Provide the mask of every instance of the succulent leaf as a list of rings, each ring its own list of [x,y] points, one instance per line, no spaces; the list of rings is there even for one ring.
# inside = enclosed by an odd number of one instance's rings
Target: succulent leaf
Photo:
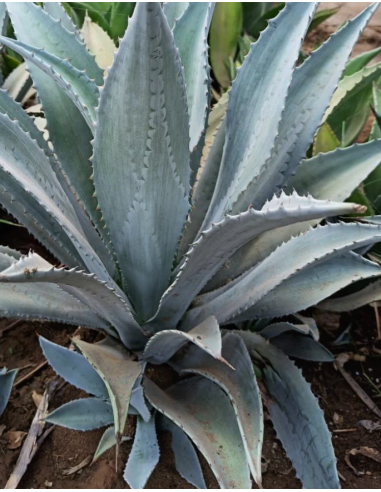
[[[68,428],[73,430],[86,431],[96,429],[113,423],[113,415],[112,408],[110,404],[97,398],[83,398],[85,399],[74,400],[61,406],[48,415],[45,420],[50,423]]]
[[[138,416],[135,436],[133,446],[129,455],[124,474],[124,479],[132,489],[140,489],[144,488],[148,480],[159,461],[160,453],[157,438],[154,418],[147,422]]]
[[[165,391],[162,390],[147,378],[144,384],[146,397],[156,409],[184,430],[206,459],[217,479],[221,488],[233,488],[251,489],[250,474],[240,433],[233,407],[224,391],[211,381],[200,377],[193,377],[180,382]]]
[[[44,10],[53,18],[60,21],[65,28],[70,32],[77,34],[77,30],[71,19],[60,2],[44,2]]]
[[[116,51],[116,47],[113,41],[109,36],[99,25],[94,22],[86,14],[83,26],[80,32],[83,39],[89,51],[93,54],[98,65],[105,70],[112,65],[114,57],[114,52]]]
[[[214,225],[208,230],[203,232],[188,252],[176,273],[176,277],[171,285],[162,298],[158,312],[150,325],[155,329],[156,325],[164,320],[167,327],[175,327],[193,298],[197,295],[207,282],[236,250],[250,240],[266,231],[294,223],[323,217],[348,213],[357,209],[356,205],[317,201],[310,197],[301,197],[296,194],[288,196],[283,194],[279,197],[275,197],[259,211],[253,209],[236,216],[227,215],[222,221]]]
[[[95,114],[95,108],[98,104],[99,94],[98,86],[84,72],[77,69],[66,60],[61,59],[43,49],[39,49],[24,43],[20,41],[16,41],[2,36],[0,39],[5,45],[17,52],[24,58],[36,66],[55,81],[62,90],[68,95],[79,110],[91,128],[94,126],[96,117]]]
[[[279,247],[238,282],[229,287],[204,306],[194,308],[188,312],[182,324],[182,329],[193,326],[209,316],[214,315],[220,324],[224,323],[239,315],[258,302],[267,294],[286,280],[309,267],[362,246],[373,244],[380,240],[381,230],[380,226],[355,223],[348,224],[338,223],[318,227],[291,239]],[[288,257],[287,263],[281,260]]]
[[[317,307],[330,311],[342,312],[343,311],[350,311],[371,303],[381,300],[381,281],[377,280],[364,288],[354,293],[344,296],[331,299],[327,299],[319,304]]]
[[[211,316],[194,328],[188,332],[173,330],[165,330],[161,331],[152,337],[148,342],[143,353],[143,359],[154,364],[160,364],[166,362],[183,346],[187,343],[191,342],[214,358],[226,363],[225,359],[221,356],[222,342],[219,326],[215,318]]]
[[[14,380],[17,374],[17,370],[6,371],[6,367],[0,370],[0,417],[5,409],[9,399],[11,392]]]
[[[334,357],[332,353],[321,344],[311,337],[290,331],[279,335],[271,339],[271,343],[276,347],[283,351],[288,356],[305,360],[319,362],[334,362]]]
[[[272,318],[287,315],[301,311],[320,302],[350,284],[363,279],[370,279],[381,275],[381,270],[380,266],[352,252],[317,264],[298,273],[279,285],[247,311],[239,316],[235,321],[240,321],[259,318]]]
[[[281,351],[270,344],[261,343],[255,345],[255,351],[259,353],[260,357],[268,362],[263,368],[264,380],[265,385],[271,396],[268,405],[269,410],[276,432],[295,468],[304,488],[340,488],[338,475],[336,469],[336,461],[331,441],[331,436],[316,398],[313,394],[308,383],[304,379],[300,370]]]
[[[108,394],[107,389],[102,379],[83,355],[53,343],[40,336],[39,341],[44,355],[55,372],[57,374],[72,385],[102,399],[108,399]]]
[[[294,173],[295,169],[306,154],[314,135],[322,120],[325,112],[335,91],[343,70],[356,41],[377,8],[375,3],[366,9],[354,19],[349,21],[345,26],[332,36],[318,49],[312,52],[305,62],[295,70],[292,80],[274,148],[271,157],[261,171],[257,179],[250,183],[233,208],[233,212],[241,211],[250,204],[257,208],[284,184],[288,177]]]
[[[118,442],[119,436],[123,433],[127,417],[131,394],[136,380],[141,375],[142,367],[138,362],[134,362],[126,350],[118,343],[108,338],[97,344],[90,344],[81,340],[74,339],[75,344],[98,373],[103,380],[107,388],[112,407],[114,418],[115,434]]]
[[[190,176],[188,138],[188,121],[185,90],[180,62],[173,37],[159,3],[138,3],[126,33],[121,43],[101,94],[95,138],[93,163],[96,192],[121,270],[124,286],[142,319],[148,319],[154,314],[162,294],[168,285],[168,281],[177,246],[189,207],[189,180]],[[126,83],[130,87],[139,87],[139,92],[126,90]],[[136,58],[140,68],[136,71]],[[113,124],[116,118],[119,125]]]
[[[97,314],[96,318],[106,320],[114,327],[123,343],[128,347],[138,349],[145,345],[146,338],[141,329],[134,319],[129,308],[128,299],[118,288],[114,289],[104,282],[99,281],[93,274],[87,274],[74,269],[68,270],[61,268],[55,268],[35,253],[31,253],[26,257],[22,257],[19,261],[0,273],[0,282],[29,283],[43,283],[56,284],[63,290],[79,301],[87,306],[89,310]],[[101,323],[104,328],[105,323]]]
[[[377,48],[360,54],[353,58],[347,62],[345,70],[343,74],[344,77],[352,75],[364,68],[367,64],[381,52],[381,48]]]
[[[230,211],[239,194],[247,187],[247,183],[255,178],[271,154],[281,118],[289,86],[299,54],[302,39],[307,29],[316,7],[314,2],[300,4],[289,2],[275,19],[270,20],[267,29],[262,32],[257,42],[252,45],[243,65],[239,71],[230,91],[226,123],[226,141],[217,184],[203,229],[207,228],[214,221],[221,220],[224,211]],[[278,79],[282,80],[282,84],[278,84]],[[246,111],[249,106],[253,111]]]
[[[167,19],[169,27],[172,29],[177,21],[188,7],[189,6],[189,2],[173,2],[169,1],[171,2],[164,2],[163,9],[165,15]]]
[[[161,429],[171,433],[171,445],[174,456],[176,469],[180,475],[192,485],[199,489],[206,489],[207,487],[205,483],[200,463],[196,452],[192,443],[184,431],[163,415],[161,415],[160,424]]]
[[[228,333],[223,339],[223,346],[222,355],[235,370],[213,359],[207,353],[202,353],[195,347],[189,350],[175,362],[175,368],[184,372],[194,373],[207,378],[220,386],[228,395],[236,413],[239,428],[246,452],[246,457],[250,467],[252,475],[256,483],[261,487],[261,456],[263,437],[263,414],[261,398],[249,354],[242,339],[236,334]]]
[[[106,429],[101,438],[93,458],[93,463],[102,455],[111,448],[116,445],[116,443],[115,430],[113,426],[111,426]]]
[[[184,68],[184,73],[189,111],[190,137],[189,147],[191,152],[195,149],[204,130],[209,104],[209,89],[210,81],[209,76],[208,53],[208,43],[207,45],[208,34],[214,10],[215,2],[190,2],[189,5],[174,25],[173,32],[175,43],[179,51],[181,62]]]

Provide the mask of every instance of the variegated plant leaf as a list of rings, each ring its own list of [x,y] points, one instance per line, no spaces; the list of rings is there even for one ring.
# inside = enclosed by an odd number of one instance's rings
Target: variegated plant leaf
[[[179,382],[164,392],[148,379],[144,380],[145,393],[150,403],[159,411],[183,429],[205,457],[217,479],[221,488],[239,488],[246,489],[251,488],[250,472],[246,459],[244,446],[241,437],[234,410],[225,392],[214,383],[206,378],[194,377]]]
[[[68,428],[73,430],[86,431],[96,429],[113,423],[113,412],[110,403],[101,400],[97,398],[83,398],[85,399],[73,400],[63,405],[49,414],[45,420],[50,423]]]
[[[354,74],[362,69],[381,52],[381,48],[377,48],[372,50],[367,51],[358,55],[347,62],[345,70],[343,76],[350,76]]]
[[[96,192],[121,270],[124,286],[142,319],[148,319],[155,313],[160,297],[167,286],[177,246],[189,207],[189,180],[190,176],[188,136],[188,120],[185,89],[180,61],[173,37],[159,3],[138,3],[102,90],[98,112],[99,123],[96,128],[93,163]],[[139,87],[139,92],[125,89],[132,87]],[[136,58],[140,68],[136,71]],[[110,195],[110,185],[114,190]],[[116,118],[119,125],[113,124]]]
[[[80,32],[83,39],[89,51],[93,54],[98,65],[105,70],[112,65],[116,48],[114,41],[109,36],[97,23],[93,22],[87,14],[86,14],[83,25]]]
[[[124,479],[132,489],[143,489],[156,466],[159,461],[160,453],[156,432],[155,423],[155,418],[152,418],[147,422],[138,416],[135,436],[133,446],[129,455],[124,474]]]
[[[256,483],[261,487],[261,460],[263,436],[263,414],[261,397],[249,354],[242,339],[236,334],[229,333],[224,336],[222,355],[230,364],[234,370],[219,362],[214,360],[206,353],[201,353],[199,349],[192,347],[175,361],[175,368],[184,372],[194,373],[207,378],[220,386],[228,395],[236,413],[238,424],[246,453],[246,457],[250,467],[252,475]]]
[[[104,381],[110,398],[114,418],[115,434],[118,442],[123,433],[127,417],[131,394],[136,380],[140,376],[142,369],[141,365],[137,362],[133,361],[130,354],[124,349],[122,345],[108,338],[97,344],[91,344],[80,340],[74,339],[75,344]]]
[[[57,375],[61,377],[72,385],[102,399],[108,399],[108,393],[105,384],[101,378],[84,356],[74,351],[60,346],[40,336],[39,341],[42,350],[45,357]]]

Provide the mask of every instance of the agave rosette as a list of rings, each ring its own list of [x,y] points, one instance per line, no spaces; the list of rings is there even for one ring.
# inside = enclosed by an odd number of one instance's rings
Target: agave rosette
[[[6,92],[0,91],[0,203],[67,267],[55,267],[35,253],[24,256],[8,248],[0,247],[0,314],[4,316],[58,321],[100,330],[107,337],[94,345],[75,338],[76,352],[41,338],[42,349],[55,372],[92,396],[67,403],[50,414],[48,421],[81,431],[107,426],[95,456],[121,443],[128,413],[137,415],[137,430],[124,475],[131,488],[143,488],[159,459],[156,426],[171,431],[177,471],[195,487],[206,487],[194,444],[206,458],[222,488],[251,488],[251,476],[260,486],[263,431],[262,401],[256,378],[259,374],[271,397],[268,405],[274,426],[305,488],[338,488],[339,483],[329,431],[310,387],[287,355],[313,360],[332,360],[332,356],[318,341],[318,332],[312,321],[301,317],[295,324],[263,322],[259,333],[240,330],[221,331],[220,326],[249,320],[267,319],[295,313],[320,302],[353,281],[380,276],[380,267],[354,252],[381,240],[380,224],[321,220],[359,212],[360,206],[343,202],[381,161],[381,140],[305,158],[357,39],[377,7],[372,4],[296,67],[301,44],[316,9],[316,3],[288,3],[252,46],[228,94],[209,114],[210,90],[207,37],[214,7],[213,3],[168,4],[138,3],[106,77],[59,4],[50,5],[49,13],[33,3],[8,3],[8,11],[17,39],[0,38],[2,42],[23,56],[45,114],[49,143],[30,118]],[[164,392],[144,375],[145,364],[169,364],[186,377]]]

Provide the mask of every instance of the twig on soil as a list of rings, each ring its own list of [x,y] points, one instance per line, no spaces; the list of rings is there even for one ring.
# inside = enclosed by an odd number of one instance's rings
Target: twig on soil
[[[376,302],[371,304],[372,305],[374,309],[376,322],[377,332],[377,340],[381,340],[381,327],[380,318],[378,310],[378,306]]]
[[[338,429],[331,431],[334,433],[349,433],[358,431],[358,429],[356,428],[350,428],[346,429]]]
[[[65,475],[68,476],[76,473],[85,467],[90,463],[92,459],[92,455],[88,455],[83,461],[82,460],[79,464],[72,467],[62,472],[64,476]]]
[[[43,435],[42,433],[45,426],[45,422],[44,420],[46,416],[50,397],[53,395],[60,381],[60,377],[55,377],[48,385],[45,391],[42,399],[34,417],[27,436],[25,440],[15,467],[4,489],[16,489],[26,471],[29,464],[35,455],[40,446],[50,432],[52,428],[47,429]]]
[[[45,360],[37,366],[31,371],[17,380],[16,381],[14,384],[14,387],[17,387],[28,379],[38,371],[49,363],[47,362],[49,361]]]
[[[17,320],[13,322],[9,325],[4,327],[5,328],[0,329],[0,338],[2,337],[5,332],[17,327],[20,324],[25,320],[20,319],[22,320]]]
[[[335,363],[336,367],[342,375],[347,382],[359,397],[371,411],[381,418],[381,410],[360,386],[344,368],[345,363],[353,358],[353,354],[345,353],[337,355]]]

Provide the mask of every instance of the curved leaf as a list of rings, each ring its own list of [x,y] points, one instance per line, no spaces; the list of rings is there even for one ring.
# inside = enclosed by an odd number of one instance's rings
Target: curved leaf
[[[377,48],[360,54],[353,58],[347,62],[345,70],[343,76],[350,76],[364,68],[367,64],[381,52],[381,48]]]
[[[221,324],[239,315],[258,302],[267,294],[277,287],[283,282],[309,267],[362,246],[380,241],[381,233],[381,227],[373,225],[365,225],[357,223],[344,224],[344,223],[333,224],[329,223],[325,226],[318,226],[301,235],[291,239],[278,248],[257,266],[252,269],[247,275],[243,275],[240,281],[233,283],[231,288],[227,287],[222,293],[203,306],[194,308],[188,312],[184,321],[181,326],[183,330],[193,326],[213,314]],[[289,260],[285,263],[284,258]]]
[[[205,457],[222,488],[250,489],[251,485],[249,469],[246,459],[244,447],[233,408],[226,394],[214,383],[204,378],[192,377],[176,384],[164,392],[148,379],[145,380],[145,394],[152,405],[159,411],[183,429]]]
[[[281,334],[271,339],[272,344],[284,352],[288,356],[305,360],[320,362],[334,362],[334,358],[331,352],[318,342],[311,337],[294,332],[289,331],[289,332]]]
[[[155,420],[153,417],[150,421],[146,422],[141,418],[137,416],[137,424],[134,442],[133,446],[129,455],[124,474],[124,479],[132,489],[143,489],[156,466],[159,461],[160,453],[155,426]]]
[[[263,343],[255,345],[255,351],[267,362],[263,368],[264,380],[265,385],[271,396],[268,405],[271,418],[278,436],[294,466],[304,488],[311,489],[329,488],[334,489],[340,488],[339,480],[336,468],[336,460],[331,441],[331,436],[316,398],[313,394],[308,383],[304,379],[300,370],[279,350],[269,344]]]
[[[374,4],[365,9],[362,13],[333,35],[318,49],[312,52],[309,57],[294,73],[279,127],[279,131],[271,157],[263,167],[258,177],[251,183],[239,198],[233,209],[234,212],[241,211],[250,204],[256,207],[262,206],[263,202],[270,197],[285,183],[288,177],[294,173],[301,160],[305,157],[314,135],[321,122],[336,88],[343,70],[355,43],[378,6]],[[342,133],[335,133],[340,138]],[[335,97],[340,88],[335,93]]]
[[[169,1],[171,2],[164,2],[163,8],[164,14],[165,14],[170,28],[173,29],[174,26],[176,22],[181,16],[187,8],[189,6],[189,2],[175,2]]]
[[[246,453],[246,458],[249,464],[254,481],[261,487],[261,456],[263,437],[263,412],[260,392],[256,380],[251,360],[244,343],[238,335],[229,332],[223,339],[223,356],[235,370],[215,361],[211,357],[194,347],[189,350],[175,362],[175,368],[184,372],[196,373],[211,380],[220,386],[228,395],[236,413],[238,424]]]
[[[266,231],[304,220],[347,213],[357,207],[353,205],[330,202],[320,202],[309,197],[301,197],[295,194],[288,196],[283,194],[279,197],[275,197],[263,207],[261,211],[250,209],[246,212],[236,216],[226,216],[222,221],[200,234],[200,238],[191,247],[179,268],[172,284],[165,293],[160,303],[159,309],[154,319],[149,325],[150,329],[159,330],[164,320],[167,327],[175,327],[193,298],[197,295],[207,282],[236,250],[250,240]]]
[[[83,39],[89,51],[93,54],[98,65],[105,70],[112,65],[114,58],[114,52],[116,51],[116,47],[113,41],[103,29],[86,15],[85,18],[84,23],[80,32]]]
[[[328,299],[320,303],[317,307],[330,311],[342,312],[343,311],[350,311],[371,303],[381,300],[381,281],[377,280],[364,288],[352,294],[341,297],[337,297],[332,299]]]
[[[184,332],[175,330],[167,330],[161,331],[152,337],[148,342],[143,353],[143,359],[154,364],[161,364],[168,361],[179,349],[187,343],[191,342],[214,358],[229,365],[221,355],[222,344],[220,331],[218,323],[214,317],[209,317],[205,321],[188,332]]]
[[[51,17],[55,19],[60,21],[65,28],[70,32],[77,34],[77,30],[71,19],[68,15],[63,7],[60,2],[44,2],[44,8],[46,12],[48,12]]]
[[[272,318],[287,315],[301,311],[320,302],[348,285],[360,280],[380,276],[381,272],[381,267],[375,263],[369,261],[354,253],[348,254],[333,258],[320,264],[314,265],[296,274],[281,284],[266,295],[250,309],[238,317],[234,322],[259,318]]]
[[[113,423],[113,417],[112,408],[110,404],[97,398],[83,398],[85,399],[74,400],[61,406],[48,415],[45,420],[50,423],[68,428],[73,430],[86,431],[96,429]]]
[[[177,246],[189,207],[189,174],[188,121],[185,90],[180,62],[173,38],[159,3],[138,3],[102,90],[98,113],[99,123],[96,129],[93,164],[96,192],[121,270],[124,285],[140,316],[144,319],[151,317],[156,310],[160,297],[167,286]],[[135,65],[139,58],[139,71]],[[134,91],[134,87],[139,87],[139,92]],[[116,118],[119,125],[113,124]]]

